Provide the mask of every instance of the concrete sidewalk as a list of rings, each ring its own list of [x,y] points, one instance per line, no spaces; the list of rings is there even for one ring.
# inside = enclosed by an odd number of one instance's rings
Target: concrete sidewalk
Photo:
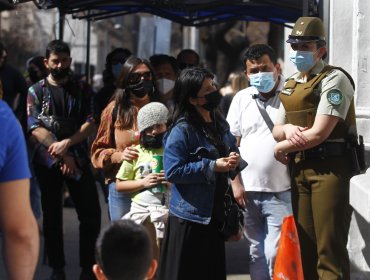
[[[66,275],[68,280],[78,280],[80,272],[79,262],[78,229],[78,221],[74,208],[64,208],[64,241],[66,261]],[[248,273],[248,261],[246,257],[248,247],[246,241],[244,240],[237,242],[228,242],[226,246],[227,266],[228,275],[227,280],[250,280]],[[41,238],[40,256],[35,277],[34,280],[44,280],[51,274],[51,270],[44,263],[43,239]],[[100,199],[102,211],[102,227],[106,226],[109,222],[107,212],[107,206],[104,201],[102,193],[100,191]],[[3,259],[0,257],[0,279],[6,279]]]

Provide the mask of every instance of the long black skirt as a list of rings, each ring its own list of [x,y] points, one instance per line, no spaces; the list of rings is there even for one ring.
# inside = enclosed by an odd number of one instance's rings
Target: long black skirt
[[[211,222],[209,225],[205,225],[192,222],[173,216],[169,216],[167,227],[161,250],[161,255],[158,272],[156,280],[226,280],[225,247],[225,242],[223,237],[219,232],[216,225]]]

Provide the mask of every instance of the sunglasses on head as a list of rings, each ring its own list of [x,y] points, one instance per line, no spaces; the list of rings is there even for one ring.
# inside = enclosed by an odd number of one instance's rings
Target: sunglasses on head
[[[147,80],[151,80],[152,76],[151,72],[149,71],[141,73],[138,72],[134,73],[131,73],[129,76],[129,83],[134,84],[138,83],[142,80],[141,79]]]

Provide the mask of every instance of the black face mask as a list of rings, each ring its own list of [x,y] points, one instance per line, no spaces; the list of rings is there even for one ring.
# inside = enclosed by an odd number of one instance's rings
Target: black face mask
[[[136,97],[141,98],[148,94],[152,93],[154,88],[152,80],[142,80],[136,84],[130,85],[127,87]]]
[[[63,78],[67,77],[67,76],[69,73],[70,69],[68,68],[57,68],[53,69],[50,69],[50,72],[53,78],[57,80],[63,79]]]
[[[163,139],[165,132],[158,134],[155,136],[148,135],[144,134],[141,136],[141,144],[144,148],[153,149],[158,149],[162,147],[163,143]]]
[[[219,92],[218,90],[215,91],[210,93],[204,96],[204,97],[206,100],[206,104],[202,105],[202,107],[208,111],[212,111],[218,107],[222,98],[222,96]]]

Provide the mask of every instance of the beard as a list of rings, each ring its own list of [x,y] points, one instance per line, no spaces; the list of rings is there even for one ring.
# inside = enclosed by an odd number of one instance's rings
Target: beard
[[[70,68],[68,67],[66,68],[60,68],[50,69],[50,73],[55,80],[59,80],[63,79],[68,76],[69,72],[70,72]]]

